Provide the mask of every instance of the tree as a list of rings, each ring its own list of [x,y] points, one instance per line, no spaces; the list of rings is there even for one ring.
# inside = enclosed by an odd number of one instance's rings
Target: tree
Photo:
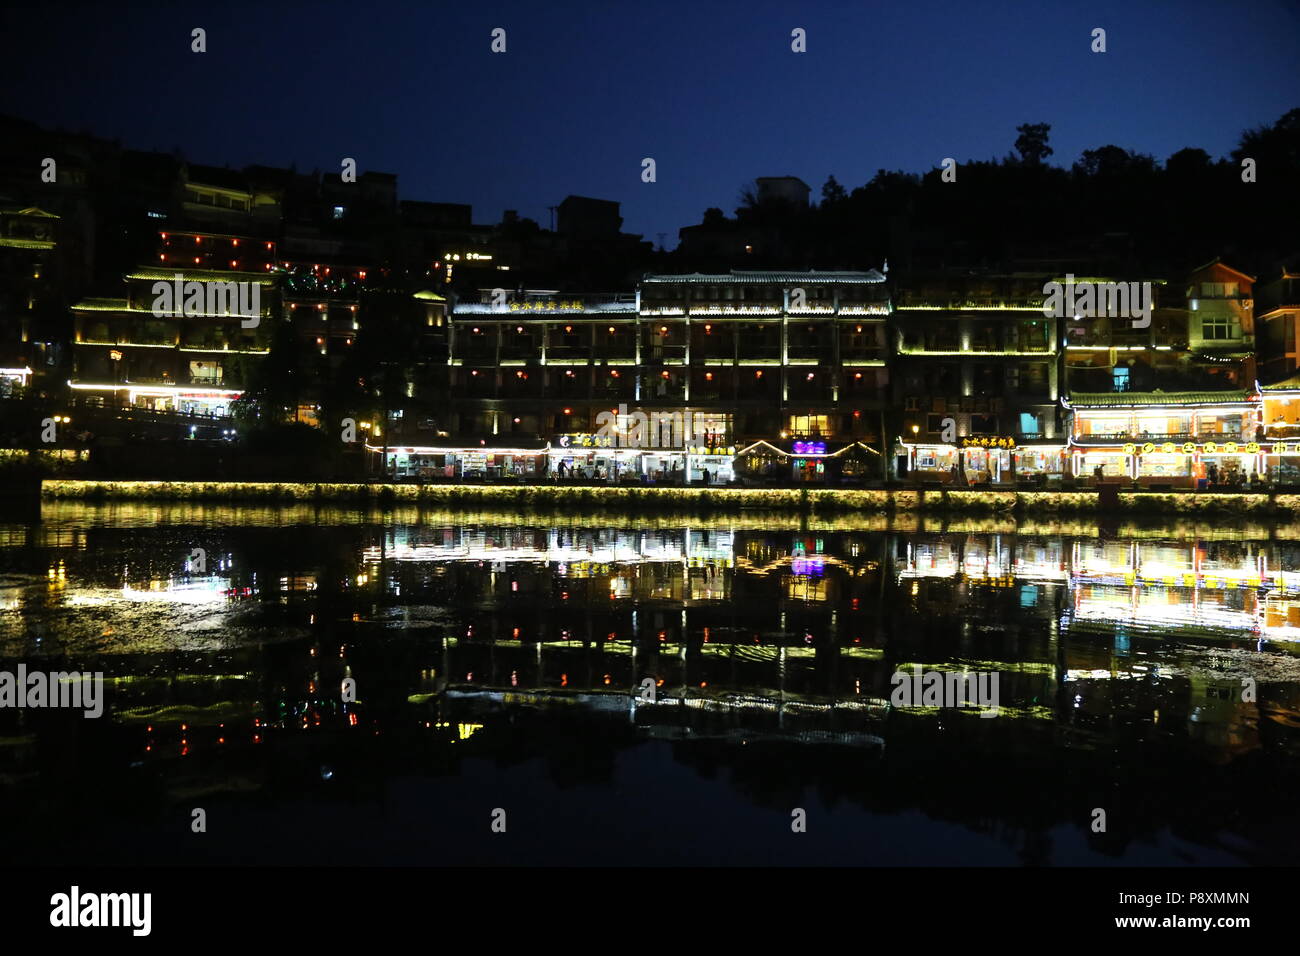
[[[720,208],[714,207],[710,207],[704,211],[702,222],[703,225],[713,227],[720,227],[726,223],[726,218],[724,212]]]
[[[1204,173],[1210,169],[1212,164],[1211,156],[1204,150],[1199,148],[1187,147],[1170,155],[1166,161],[1165,168],[1168,173],[1178,176],[1187,176]]]
[[[1300,168],[1300,107],[1285,113],[1273,126],[1266,125],[1242,132],[1239,146],[1232,153],[1234,163],[1239,165],[1243,158],[1253,158],[1262,166],[1269,167],[1273,177],[1280,181]],[[1286,174],[1278,175],[1284,169]]]
[[[1014,147],[1020,155],[1022,162],[1027,165],[1035,166],[1040,165],[1046,157],[1052,155],[1054,151],[1048,144],[1048,139],[1051,125],[1046,123],[1022,124],[1017,127],[1018,137],[1015,142]]]
[[[1154,159],[1146,154],[1132,153],[1114,145],[1106,145],[1093,150],[1085,150],[1073,167],[1075,173],[1086,177],[1109,176],[1118,176],[1145,171],[1152,171],[1155,167]]]
[[[283,423],[287,412],[296,412],[302,391],[306,365],[300,340],[290,320],[277,320],[272,331],[269,354],[254,360],[244,356],[232,355],[225,360],[231,365],[232,378],[243,383],[245,391],[233,404],[231,413],[242,423],[267,427]]]
[[[833,174],[831,174],[822,188],[822,204],[825,206],[837,204],[847,199],[847,193],[843,186],[839,184]]]
[[[741,218],[743,214],[756,210],[759,205],[757,182],[750,182],[742,185],[738,199],[739,206],[735,211],[736,217]]]

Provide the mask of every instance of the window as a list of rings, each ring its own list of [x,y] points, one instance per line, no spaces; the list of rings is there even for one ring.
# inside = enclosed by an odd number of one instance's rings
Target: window
[[[1027,436],[1040,434],[1040,416],[1032,413],[1021,413],[1019,417],[1019,429],[1022,434]]]
[[[1128,391],[1130,388],[1130,370],[1128,367],[1116,366],[1113,371],[1113,390],[1116,392]]]
[[[829,415],[809,415],[801,416],[795,415],[789,417],[788,429],[794,436],[825,436],[831,433],[829,426]]]
[[[1201,284],[1203,298],[1226,298],[1236,297],[1238,293],[1238,284],[1234,282],[1232,283],[1220,283],[1206,282]]]
[[[208,361],[191,361],[189,364],[191,380],[196,383],[200,382],[215,383],[222,381],[222,368],[220,364]]]
[[[344,206],[333,206],[333,219],[343,219],[345,215],[346,210]]]
[[[1207,341],[1220,340],[1230,340],[1238,337],[1233,334],[1233,327],[1232,318],[1225,316],[1208,316],[1202,319],[1202,338]]]

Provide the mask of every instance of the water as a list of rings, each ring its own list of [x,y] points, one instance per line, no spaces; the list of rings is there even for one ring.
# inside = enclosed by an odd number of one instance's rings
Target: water
[[[1294,861],[1300,846],[1294,806],[1300,754],[1300,528],[1024,523],[987,519],[582,517],[143,504],[44,504],[40,515],[0,516],[0,668],[103,671],[108,705],[98,721],[65,710],[0,710],[0,835],[10,859],[70,863],[407,863],[1264,864]],[[1000,710],[891,707],[892,674],[911,669],[997,672]],[[344,677],[356,680],[356,703],[340,700]],[[654,679],[654,702],[638,699],[644,678]],[[206,812],[207,832],[192,832],[194,809]],[[806,812],[806,833],[791,832],[796,808]],[[184,569],[198,547],[206,568]]]

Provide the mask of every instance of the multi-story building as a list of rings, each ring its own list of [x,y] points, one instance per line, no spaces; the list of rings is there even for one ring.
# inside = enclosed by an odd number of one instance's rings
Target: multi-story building
[[[1300,486],[1300,373],[1293,373],[1290,377],[1263,386],[1259,391],[1262,400],[1260,441],[1263,447],[1259,469],[1265,472],[1274,486]],[[1266,307],[1273,311],[1277,307]]]
[[[1111,315],[1099,307],[1094,315],[1067,315],[1061,319],[1063,345],[1062,394],[1179,391],[1216,387],[1201,367],[1206,364],[1189,350],[1188,311],[1183,293],[1161,279],[1135,279],[1139,291],[1148,282],[1151,293],[1149,316]],[[1098,286],[1116,281],[1115,277],[1075,277],[1075,284],[1092,283]]]
[[[1188,348],[1205,378],[1219,388],[1252,388],[1256,380],[1255,341],[1253,302],[1253,278],[1216,259],[1190,272],[1186,294],[1189,313]]]
[[[1069,447],[1071,473],[1090,481],[1134,481],[1141,486],[1166,487],[1195,487],[1200,478],[1214,484],[1241,481],[1262,471],[1260,430],[1261,405],[1258,391],[1241,389],[1236,391],[1071,393],[1065,404],[1073,419]]]
[[[53,256],[57,241],[55,229],[60,217],[35,207],[22,208],[0,208],[0,397],[10,395],[16,387],[29,385],[35,368],[41,368],[42,346],[48,336],[51,311],[57,307]]]
[[[1300,290],[1300,273],[1293,273],[1284,267],[1278,277],[1256,288],[1256,320],[1258,327],[1259,377],[1262,382],[1275,383],[1291,377],[1300,367]]]
[[[1162,280],[1149,280],[1152,293],[1149,314],[1140,317],[1103,315],[1066,319],[1065,406],[1072,417],[1068,449],[1071,472],[1089,482],[1133,480],[1142,485],[1181,487],[1245,480],[1264,470],[1259,447],[1260,396],[1255,388],[1254,337],[1250,298],[1252,278],[1215,260],[1191,272],[1181,292]]]
[[[359,329],[359,312],[363,285],[371,269],[353,264],[331,264],[282,261],[278,265],[283,271],[281,282],[285,318],[290,324],[296,340],[300,390],[290,398],[293,421],[319,427],[322,392],[333,380],[347,356],[354,348]]]
[[[156,264],[126,274],[126,295],[121,298],[87,298],[72,306],[74,359],[70,388],[86,404],[225,418],[246,384],[253,363],[269,352],[272,323],[280,317],[274,242],[257,237],[188,231],[159,231]]]
[[[550,291],[484,290],[478,302],[459,302],[452,311],[448,338],[451,369],[449,431],[476,442],[470,448],[505,445],[530,452],[518,455],[527,474],[535,468],[536,450],[551,446],[549,467],[558,473],[720,483],[733,479],[737,466],[810,481],[851,472],[865,442],[879,447],[888,384],[885,328],[889,304],[881,272],[779,272],[645,276],[637,293],[582,296]],[[507,457],[500,466],[508,474],[515,464]]]
[[[1031,475],[1061,473],[1063,438],[1058,418],[1061,368],[1057,318],[1044,314],[1045,288],[1052,275],[1017,274],[1009,275],[920,277],[895,290],[891,330],[894,348],[892,378],[894,434],[900,435],[898,472],[922,480],[1000,484]]]

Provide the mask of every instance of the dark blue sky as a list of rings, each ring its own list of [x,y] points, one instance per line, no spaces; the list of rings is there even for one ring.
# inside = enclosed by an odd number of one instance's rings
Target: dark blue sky
[[[1221,156],[1234,147],[1242,128],[1270,123],[1300,103],[1300,6],[1296,0],[1053,2],[691,2],[498,3],[270,2],[31,4],[0,12],[6,52],[0,60],[0,110],[49,125],[86,130],[139,148],[182,149],[191,161],[236,166],[258,163],[337,171],[341,157],[356,156],[360,168],[398,173],[402,198],[471,203],[478,222],[496,222],[507,207],[548,225],[548,206],[573,193],[621,201],[627,230],[675,243],[677,230],[714,204],[731,213],[743,184],[760,175],[798,175],[818,192],[829,173],[851,190],[882,168],[924,171],[947,157],[981,160],[1010,152],[1019,122],[1051,122],[1052,163],[1067,165],[1084,149],[1110,143],[1164,157],[1189,144]],[[190,53],[190,29],[207,29],[208,53]],[[1091,29],[1106,28],[1108,53],[1090,53]],[[507,29],[507,54],[489,52],[494,27]],[[640,182],[642,157],[657,160],[658,182]],[[808,52],[791,53],[790,32],[806,29]]]

